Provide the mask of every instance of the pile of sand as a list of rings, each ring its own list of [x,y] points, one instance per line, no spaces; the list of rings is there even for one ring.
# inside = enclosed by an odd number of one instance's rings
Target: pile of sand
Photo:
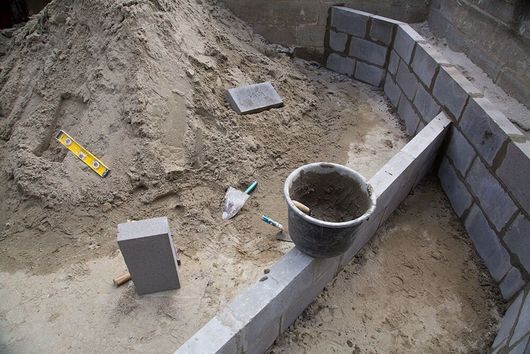
[[[348,128],[370,117],[371,106],[346,92],[340,93],[327,84],[334,80],[360,92],[347,79],[329,74],[321,80],[316,65],[291,59],[286,48],[267,44],[248,27],[229,12],[209,2],[187,0],[115,1],[91,1],[55,0],[22,27],[12,33],[6,56],[1,56],[0,93],[0,192],[5,198],[0,207],[0,246],[7,256],[0,263],[4,269],[29,268],[41,272],[115,251],[115,226],[125,220],[167,215],[175,235],[186,235],[177,242],[184,254],[193,258],[198,250],[210,247],[240,257],[275,259],[286,249],[260,237],[259,216],[240,216],[237,224],[221,223],[219,216],[225,188],[230,185],[240,189],[253,179],[260,182],[252,209],[280,216],[284,209],[281,193],[282,183],[289,172],[303,163],[324,160],[344,163],[349,145],[343,138]],[[232,87],[271,80],[286,103],[285,107],[249,116],[239,116],[225,103],[225,89]],[[54,139],[59,129],[64,130],[111,167],[110,177],[101,178],[86,167]],[[401,139],[401,134],[380,133],[386,139]],[[387,141],[382,150],[393,151]],[[354,132],[361,138],[363,130]]]

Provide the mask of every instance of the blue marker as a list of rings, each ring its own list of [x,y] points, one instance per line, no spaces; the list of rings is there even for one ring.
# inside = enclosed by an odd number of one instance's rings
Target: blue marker
[[[261,218],[263,221],[273,226],[278,228],[283,231],[284,230],[283,226],[279,223],[273,220],[267,216],[263,215],[262,214]]]

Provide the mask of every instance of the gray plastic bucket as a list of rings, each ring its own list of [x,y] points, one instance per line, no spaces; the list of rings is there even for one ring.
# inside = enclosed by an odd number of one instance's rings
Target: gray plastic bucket
[[[318,258],[325,258],[337,256],[343,253],[352,245],[359,227],[370,218],[376,207],[376,198],[371,187],[363,176],[349,168],[338,164],[322,162],[305,165],[297,169],[290,174],[284,184],[284,193],[288,206],[288,228],[290,236],[298,249],[311,256]],[[292,200],[300,201],[311,209],[311,215],[305,214],[294,205]]]

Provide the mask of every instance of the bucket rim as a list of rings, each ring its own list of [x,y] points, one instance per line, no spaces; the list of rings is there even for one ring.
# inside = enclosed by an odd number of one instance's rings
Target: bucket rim
[[[284,196],[289,208],[301,218],[313,224],[330,228],[344,228],[358,225],[369,219],[375,210],[376,206],[376,200],[377,198],[371,185],[365,177],[358,172],[346,166],[340,164],[328,162],[317,162],[303,165],[291,172],[285,181],[284,186]],[[294,178],[299,175],[301,171],[312,167],[332,167],[336,169],[344,171],[351,175],[356,177],[361,183],[365,184],[369,197],[371,205],[366,211],[365,213],[355,219],[342,222],[333,222],[321,220],[308,215],[299,210],[294,204],[290,196],[289,190]]]

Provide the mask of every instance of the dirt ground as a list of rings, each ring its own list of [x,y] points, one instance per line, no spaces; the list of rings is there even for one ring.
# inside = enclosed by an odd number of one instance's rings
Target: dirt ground
[[[498,305],[502,303],[497,287],[482,265],[460,223],[454,214],[435,177],[431,176],[419,185],[382,227],[368,246],[347,266],[340,273],[314,303],[308,307],[291,328],[279,338],[270,353],[487,353],[496,334],[502,310]]]
[[[274,240],[276,230],[259,220],[264,213],[286,224],[286,209],[282,194],[283,181],[292,170],[306,162],[325,161],[347,163],[369,177],[407,142],[403,132],[380,91],[322,69],[318,65],[291,58],[287,49],[267,44],[230,13],[208,2],[182,1],[91,1],[55,0],[22,28],[1,33],[10,40],[7,54],[1,57],[0,90],[0,242],[0,352],[93,352],[94,347],[106,352],[172,352],[254,280],[293,245]],[[140,297],[135,294],[132,282],[116,290],[110,280],[126,269],[115,240],[117,223],[167,215],[182,261],[180,290]],[[285,101],[285,107],[247,116],[237,116],[225,103],[224,92],[229,87],[270,80]],[[53,139],[57,129],[64,129],[110,166],[112,172],[104,180],[94,174]],[[226,186],[242,188],[253,179],[259,186],[237,218],[226,222],[221,219],[221,204]]]

